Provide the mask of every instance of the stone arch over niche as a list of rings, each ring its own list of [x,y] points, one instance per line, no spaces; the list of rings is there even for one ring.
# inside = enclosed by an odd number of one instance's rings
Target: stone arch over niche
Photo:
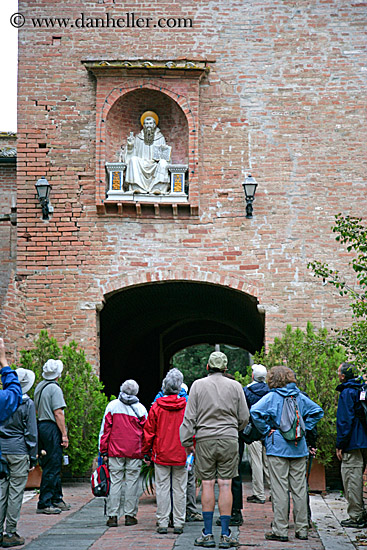
[[[189,126],[186,116],[179,104],[168,95],[159,90],[142,87],[126,93],[116,100],[108,112],[105,124],[106,158],[106,162],[116,162],[122,144],[126,145],[126,140],[130,132],[137,134],[141,131],[140,117],[144,111],[149,110],[156,112],[159,118],[159,125],[168,145],[172,146],[172,162],[178,164],[189,164]]]
[[[245,292],[220,283],[179,279],[153,281],[129,286],[107,292],[104,297],[105,303],[100,315],[100,375],[108,393],[116,394],[122,381],[127,378],[135,378],[140,386],[140,397],[145,406],[149,404],[160,387],[161,381],[169,366],[171,357],[178,351],[193,344],[206,343],[212,344],[221,343],[238,346],[252,353],[263,348],[265,319],[257,308],[258,302],[256,297]]]

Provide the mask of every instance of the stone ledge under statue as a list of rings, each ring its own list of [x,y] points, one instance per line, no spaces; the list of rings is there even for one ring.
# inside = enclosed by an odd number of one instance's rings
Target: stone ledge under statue
[[[107,200],[114,201],[126,201],[154,203],[181,203],[188,202],[188,197],[185,191],[185,175],[188,169],[188,165],[178,164],[170,164],[167,166],[170,176],[171,187],[168,194],[135,193],[128,190],[124,191],[124,174],[126,167],[126,163],[106,163],[106,170],[109,176],[109,189],[107,193]]]

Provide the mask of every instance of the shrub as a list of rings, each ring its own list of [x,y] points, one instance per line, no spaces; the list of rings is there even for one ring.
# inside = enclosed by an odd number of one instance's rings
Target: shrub
[[[78,348],[77,344],[73,341],[68,345],[64,345],[61,352],[56,340],[48,335],[47,331],[43,330],[35,341],[35,348],[31,350],[21,350],[20,366],[33,370],[36,375],[36,381],[29,395],[33,397],[35,385],[42,380],[42,367],[49,358],[61,359],[64,365],[63,373],[58,381],[63,391],[66,404],[65,417],[69,440],[69,446],[67,450],[70,460],[70,470],[73,475],[82,475],[90,468],[97,453],[98,445],[98,437],[102,418],[108,401],[107,397],[103,392],[103,385],[92,371],[91,365],[87,362],[84,351]]]
[[[315,277],[323,278],[323,283],[332,285],[339,292],[340,296],[347,296],[350,300],[350,309],[354,320],[348,327],[338,331],[338,340],[346,349],[351,358],[361,371],[366,373],[367,353],[367,225],[359,218],[337,214],[335,218],[335,224],[332,228],[333,232],[337,234],[336,239],[341,245],[346,245],[347,253],[354,253],[349,264],[351,272],[344,274],[325,263],[315,261],[308,263],[308,268],[312,270]]]

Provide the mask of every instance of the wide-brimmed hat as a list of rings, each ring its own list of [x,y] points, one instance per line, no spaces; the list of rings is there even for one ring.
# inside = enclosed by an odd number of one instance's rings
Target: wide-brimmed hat
[[[214,351],[209,357],[208,364],[211,368],[220,370],[224,370],[227,368],[228,360],[227,356],[223,353],[218,351]]]
[[[61,374],[63,370],[63,364],[61,360],[58,360],[50,359],[44,364],[43,368],[43,372],[42,375],[44,379],[49,380],[53,380],[59,377]]]
[[[18,376],[18,379],[21,385],[22,391],[23,394],[27,393],[33,385],[35,380],[35,373],[31,370],[22,368],[18,368],[17,367],[16,372]]]

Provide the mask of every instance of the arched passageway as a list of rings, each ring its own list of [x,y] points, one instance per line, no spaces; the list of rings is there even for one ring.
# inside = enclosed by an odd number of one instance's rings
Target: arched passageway
[[[215,284],[181,281],[168,281],[141,285],[127,288],[105,296],[106,303],[100,314],[100,343],[101,379],[105,385],[107,393],[117,395],[120,383],[127,378],[135,378],[140,386],[140,399],[146,405],[150,403],[160,388],[162,378],[168,369],[171,357],[178,351],[194,344],[205,343],[211,344],[222,343],[238,346],[252,353],[262,348],[264,339],[264,316],[258,312],[256,298],[245,293]]]

